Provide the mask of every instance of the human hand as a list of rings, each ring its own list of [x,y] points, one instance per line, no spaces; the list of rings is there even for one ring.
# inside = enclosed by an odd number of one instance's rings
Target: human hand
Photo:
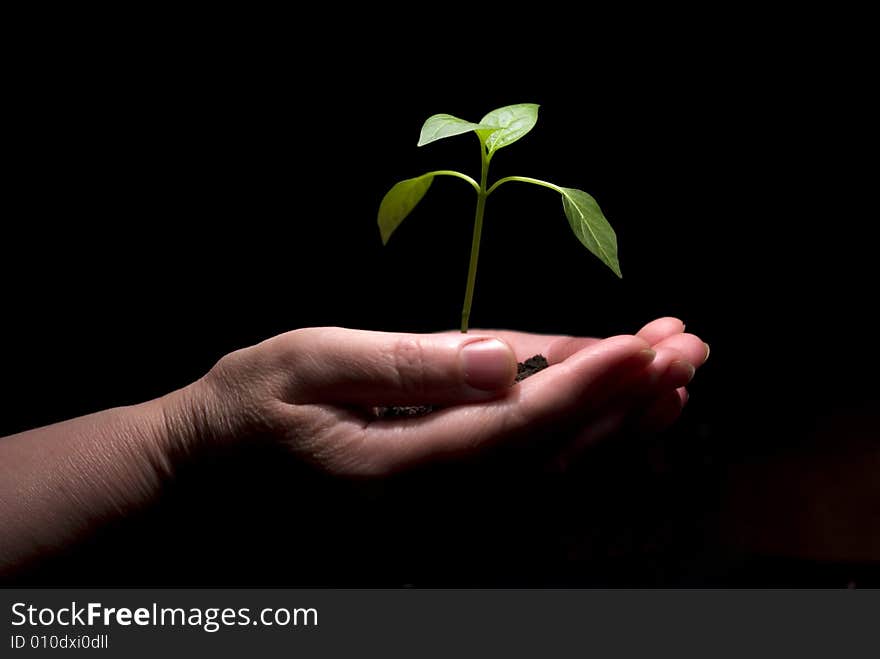
[[[635,423],[645,428],[661,428],[676,419],[688,397],[684,387],[708,355],[708,347],[696,336],[684,333],[681,321],[667,317],[648,324],[637,334],[600,339],[537,335],[507,331],[475,331],[471,333],[401,334],[330,328],[308,328],[289,332],[224,357],[190,392],[197,419],[198,433],[206,442],[243,441],[260,436],[282,442],[303,459],[331,473],[350,476],[383,475],[434,459],[466,454],[564,428],[568,441],[554,447],[565,464],[588,445]],[[432,404],[443,408],[419,418],[379,419],[370,411],[376,406]],[[551,366],[513,387],[515,363],[536,354],[545,354]]]

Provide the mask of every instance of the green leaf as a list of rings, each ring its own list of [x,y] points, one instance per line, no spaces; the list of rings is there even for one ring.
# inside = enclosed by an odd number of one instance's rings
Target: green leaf
[[[428,118],[423,125],[421,131],[419,141],[417,146],[423,146],[440,139],[453,136],[480,129],[487,129],[490,133],[495,130],[492,126],[477,124],[463,120],[448,114],[437,114]]]
[[[595,199],[587,193],[577,189],[561,188],[564,212],[574,233],[583,245],[609,267],[617,276],[622,278],[617,253],[617,240],[615,232],[608,222]]]
[[[497,150],[513,143],[528,133],[537,123],[539,105],[528,103],[507,106],[494,110],[484,116],[480,123],[492,127],[492,131],[481,129],[476,132],[485,145],[490,156]]]
[[[401,181],[394,185],[382,199],[378,214],[378,223],[383,244],[387,244],[391,235],[405,218],[410,214],[428,190],[434,178],[434,174],[430,173],[421,176]]]

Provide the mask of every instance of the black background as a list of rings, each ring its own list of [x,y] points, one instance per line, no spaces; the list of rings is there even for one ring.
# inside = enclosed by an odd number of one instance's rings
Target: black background
[[[618,280],[573,239],[555,194],[529,185],[506,185],[488,204],[472,325],[600,336],[634,331],[650,318],[674,314],[713,346],[711,362],[699,373],[684,420],[662,440],[677,467],[662,486],[627,453],[596,458],[605,477],[594,484],[556,485],[548,505],[535,482],[502,475],[431,473],[386,485],[329,483],[273,456],[238,456],[192,473],[155,511],[121,525],[44,571],[46,580],[131,585],[158,578],[160,585],[330,585],[338,583],[672,583],[727,579],[705,564],[704,537],[727,464],[797,447],[818,420],[875,404],[877,354],[871,322],[876,279],[864,230],[877,213],[865,200],[868,185],[865,80],[859,76],[864,50],[856,22],[753,15],[698,17],[695,30],[679,16],[644,16],[612,24],[597,16],[574,36],[567,20],[524,17],[515,27],[497,31],[490,19],[452,21],[436,34],[364,27],[383,17],[346,15],[344,24],[295,17],[79,18],[71,30],[63,16],[28,23],[13,57],[4,105],[11,113],[2,248],[4,388],[0,435],[155,396],[195,380],[226,352],[298,326],[333,325],[395,331],[430,331],[457,326],[464,287],[474,198],[464,182],[438,178],[423,202],[383,249],[374,220],[380,199],[395,181],[442,167],[478,174],[477,142],[466,135],[416,149],[419,128],[427,116],[442,111],[476,121],[490,108],[523,101],[542,104],[536,130],[494,158],[491,176],[527,175],[586,190],[597,199],[618,233],[623,280]],[[599,518],[615,529],[602,541],[603,571],[582,538]],[[656,537],[657,517],[677,519],[664,527],[662,561],[631,549]],[[559,555],[557,537],[572,535],[577,550]],[[632,529],[640,520],[653,527],[646,540]]]

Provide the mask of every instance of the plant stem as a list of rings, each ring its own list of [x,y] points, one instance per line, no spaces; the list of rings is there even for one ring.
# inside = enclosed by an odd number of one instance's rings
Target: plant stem
[[[472,304],[479,253],[481,233],[486,200],[488,195],[487,184],[489,161],[489,157],[481,140],[481,176],[479,185],[470,258],[466,289],[461,322],[461,333],[467,333],[470,313]]]
[[[479,193],[480,191],[480,187],[474,179],[462,173],[451,170],[438,170],[427,173],[436,176],[443,175],[456,177],[466,181]]]
[[[487,196],[493,192],[497,188],[504,183],[513,181],[533,184],[551,189],[561,194],[564,194],[560,187],[548,182],[528,177],[516,176],[508,176],[497,181],[490,187],[486,193]]]

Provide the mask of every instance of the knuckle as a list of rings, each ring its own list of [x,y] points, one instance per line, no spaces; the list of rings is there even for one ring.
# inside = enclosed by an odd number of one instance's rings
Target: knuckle
[[[287,374],[290,378],[295,379],[294,375],[303,371],[308,372],[314,368],[315,364],[328,357],[326,348],[328,332],[334,328],[318,327],[308,327],[294,330],[273,337],[256,346],[260,350],[261,356],[267,367],[274,371],[280,371]]]
[[[294,330],[284,333],[267,340],[265,343],[270,347],[272,352],[280,356],[286,361],[294,360],[300,355],[312,349],[321,340],[321,336],[325,333],[327,328],[308,327]]]
[[[400,389],[415,394],[424,393],[427,387],[428,370],[425,347],[420,339],[413,337],[406,337],[396,341],[392,351],[393,366]]]

